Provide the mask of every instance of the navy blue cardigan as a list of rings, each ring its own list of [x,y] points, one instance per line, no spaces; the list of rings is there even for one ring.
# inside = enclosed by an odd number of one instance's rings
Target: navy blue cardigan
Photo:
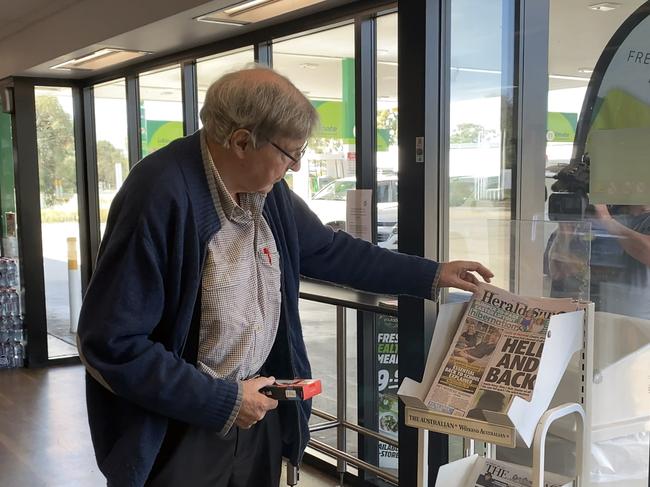
[[[208,241],[221,227],[206,180],[197,133],[174,142],[143,159],[133,169],[113,201],[95,270],[83,302],[78,329],[80,355],[88,370],[86,388],[89,423],[98,464],[111,486],[143,486],[162,444],[170,419],[220,431],[231,414],[237,395],[236,383],[211,378],[195,369],[196,347],[185,345],[198,337],[201,275]],[[282,276],[282,300],[280,321],[276,339],[264,370],[277,378],[312,377],[298,314],[299,275],[329,281],[372,292],[430,297],[437,264],[419,257],[402,255],[372,245],[322,225],[316,215],[281,180],[267,196],[264,213],[275,238],[280,256]],[[298,465],[308,441],[310,402],[282,404],[279,411],[283,429],[284,455]]]

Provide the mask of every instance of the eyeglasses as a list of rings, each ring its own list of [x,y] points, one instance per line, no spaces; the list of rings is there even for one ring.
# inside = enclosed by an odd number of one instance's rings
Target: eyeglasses
[[[296,156],[292,155],[282,148],[273,142],[269,141],[270,144],[280,152],[292,161],[288,169],[293,169],[300,161],[304,155],[307,148],[307,143],[304,144],[302,148],[298,151]]]

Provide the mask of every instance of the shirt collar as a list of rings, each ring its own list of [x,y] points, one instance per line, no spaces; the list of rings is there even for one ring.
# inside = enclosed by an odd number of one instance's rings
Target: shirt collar
[[[251,218],[258,219],[262,212],[266,197],[266,195],[259,193],[239,193],[240,204],[238,205],[226,187],[215,165],[209,150],[207,140],[207,135],[204,128],[201,131],[201,149],[204,165],[210,170],[207,172],[213,174],[220,205],[227,219],[234,222],[243,223],[251,220]]]

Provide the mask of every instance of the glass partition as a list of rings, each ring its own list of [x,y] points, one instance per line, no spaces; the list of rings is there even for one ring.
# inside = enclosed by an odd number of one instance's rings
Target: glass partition
[[[647,160],[650,104],[645,46],[650,38],[650,22],[646,2],[639,0],[610,4],[606,11],[559,0],[550,0],[549,73],[546,168],[547,217],[551,219],[577,219],[591,222],[592,230],[589,295],[596,307],[594,346],[595,373],[593,378],[592,441],[591,481],[593,485],[639,487],[648,485],[650,447],[650,397],[647,390],[648,383],[647,366],[650,362],[650,217],[650,165]]]

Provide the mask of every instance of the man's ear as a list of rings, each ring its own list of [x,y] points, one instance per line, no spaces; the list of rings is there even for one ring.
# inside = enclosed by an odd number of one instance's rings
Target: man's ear
[[[234,131],[231,137],[230,142],[230,147],[234,152],[236,156],[240,158],[244,158],[247,147],[251,144],[251,139],[249,131],[244,129],[239,129]]]

